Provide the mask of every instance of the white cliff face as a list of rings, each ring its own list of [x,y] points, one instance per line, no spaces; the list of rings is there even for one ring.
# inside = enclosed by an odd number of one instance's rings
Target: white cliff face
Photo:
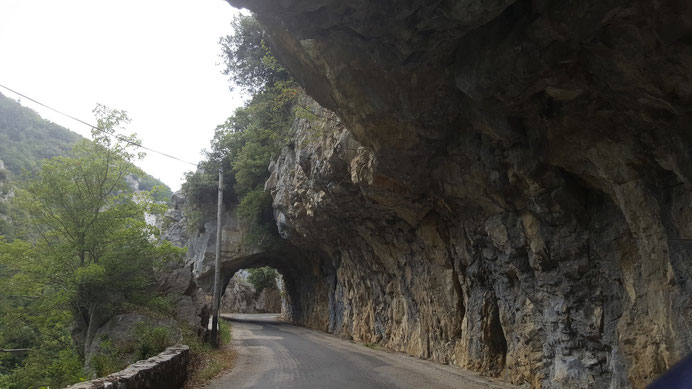
[[[264,288],[258,295],[253,285],[237,275],[231,278],[223,294],[221,302],[221,311],[225,313],[280,313],[282,308],[281,299],[281,290],[271,287]]]
[[[223,294],[221,305],[221,311],[225,313],[258,313],[256,306],[256,291],[253,285],[239,277],[235,276],[230,279],[230,280]]]
[[[159,283],[159,289],[171,299],[178,318],[186,322],[201,335],[205,334],[208,326],[210,307],[210,299],[197,285],[193,275],[192,264],[188,255],[181,263],[169,263],[157,272],[156,277]],[[189,238],[187,228],[187,221],[183,213],[184,196],[179,191],[172,195],[170,206],[161,222],[163,226],[161,238],[170,242],[178,247],[187,247]]]

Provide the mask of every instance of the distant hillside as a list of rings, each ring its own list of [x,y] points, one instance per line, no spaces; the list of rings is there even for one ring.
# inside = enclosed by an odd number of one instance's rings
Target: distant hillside
[[[67,154],[75,143],[84,137],[61,126],[41,118],[35,111],[21,105],[17,101],[0,94],[0,160],[4,161],[5,169],[9,170],[16,177],[21,178],[23,169],[33,173],[38,170],[41,160]],[[164,195],[170,197],[170,189],[156,178],[147,175],[138,178],[139,184],[139,190],[150,190],[153,186],[158,185],[165,187],[168,191]]]
[[[83,137],[63,127],[43,119],[34,111],[21,105],[14,100],[0,94],[0,158],[4,161],[6,169],[19,176],[24,168],[29,171],[36,171],[39,166],[39,161],[60,155],[64,155],[71,149],[73,144]]]

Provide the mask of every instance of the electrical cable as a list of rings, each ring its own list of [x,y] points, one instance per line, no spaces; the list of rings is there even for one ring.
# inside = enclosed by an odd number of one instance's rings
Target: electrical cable
[[[139,148],[179,161],[196,167],[198,165],[196,164],[171,155],[145,146],[140,143],[133,142],[120,134],[109,133],[87,122],[76,117],[54,108],[6,86],[0,83],[0,87],[1,87],[19,96],[66,117],[83,124],[97,131],[116,138],[117,139]]]

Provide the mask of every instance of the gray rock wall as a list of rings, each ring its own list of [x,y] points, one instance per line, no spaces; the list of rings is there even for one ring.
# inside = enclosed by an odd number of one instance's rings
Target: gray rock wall
[[[255,307],[258,312],[269,313],[281,313],[282,306],[281,297],[281,292],[277,288],[269,287],[265,287],[256,298]]]
[[[283,239],[252,248],[243,243],[243,229],[230,208],[225,214],[222,248],[226,283],[237,269],[271,265],[285,275],[288,317],[296,322],[351,338],[496,376],[510,382],[545,388],[601,387],[640,388],[692,350],[692,244],[692,143],[691,6],[688,2],[610,1],[410,1],[406,2],[230,0],[232,4],[252,9],[266,26],[281,60],[317,102],[302,101],[318,118],[295,120],[295,140],[272,165],[266,188],[272,193],[278,230]],[[216,226],[210,220],[190,242],[190,266],[199,285],[209,291]]]
[[[325,255],[318,286],[328,290],[328,305],[315,301],[313,296],[304,296],[301,304],[312,313],[302,322],[362,342],[375,342],[389,348],[493,375],[518,384],[527,382],[536,387],[641,387],[690,350],[690,331],[683,324],[689,316],[689,253],[668,258],[678,281],[654,286],[649,278],[661,277],[651,270],[640,271],[639,246],[627,219],[607,194],[589,189],[580,180],[560,170],[543,167],[519,146],[498,155],[491,140],[469,134],[466,140],[448,144],[449,154],[431,174],[439,181],[426,198],[416,198],[405,188],[377,176],[376,156],[358,143],[338,118],[306,99],[303,103],[323,116],[316,120],[297,119],[294,147],[285,149],[273,167],[267,187],[273,195],[277,224],[282,236],[301,247],[318,247]],[[492,167],[504,166],[514,182],[500,176]],[[514,154],[514,165],[499,160],[505,153]],[[658,304],[655,310],[643,311],[641,304]],[[637,301],[652,292],[657,296]],[[664,301],[676,308],[667,310]],[[647,219],[654,227],[657,219]],[[648,213],[645,207],[635,212]]]
[[[188,250],[188,255],[182,263],[168,263],[156,273],[160,291],[168,297],[173,304],[177,318],[185,322],[192,328],[197,330],[198,335],[205,337],[208,325],[210,308],[210,301],[205,293],[197,284],[194,278],[193,261],[190,257],[195,250]],[[164,216],[163,220],[162,239],[168,240],[178,247],[189,247],[192,240],[188,233],[189,227],[189,222],[183,214],[183,208],[185,200],[181,192],[177,192],[172,195],[171,205]]]
[[[692,205],[692,88],[691,3],[676,1],[431,1],[381,2],[230,0],[233,5],[250,8],[265,25],[280,59],[313,98],[343,121],[320,136],[320,123],[302,123],[303,130],[314,134],[280,156],[271,182],[279,228],[295,245],[323,253],[319,285],[329,293],[329,303],[304,301],[313,324],[362,341],[375,341],[392,348],[538,387],[642,387],[692,349],[691,312]]]
[[[225,313],[257,313],[256,304],[255,289],[253,285],[248,282],[237,277],[232,277],[229,282],[223,294],[221,302],[221,311]]]

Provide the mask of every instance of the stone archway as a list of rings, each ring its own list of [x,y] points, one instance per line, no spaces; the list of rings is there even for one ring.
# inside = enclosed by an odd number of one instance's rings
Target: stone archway
[[[236,209],[230,209],[223,214],[222,225],[222,290],[225,290],[233,275],[241,269],[260,267],[270,267],[275,269],[283,276],[285,292],[285,319],[304,325],[325,330],[329,330],[329,302],[333,300],[334,284],[334,268],[322,253],[297,247],[287,240],[281,239],[272,239],[262,244],[248,244],[245,238],[246,232],[234,213]],[[216,239],[216,228],[214,223],[210,222],[205,225],[204,231],[188,242],[190,261],[196,285],[209,294],[213,288],[214,254]]]

